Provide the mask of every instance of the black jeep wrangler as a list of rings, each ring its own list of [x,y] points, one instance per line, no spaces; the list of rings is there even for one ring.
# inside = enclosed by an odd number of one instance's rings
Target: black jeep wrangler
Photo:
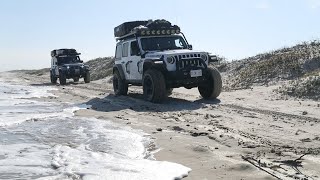
[[[51,55],[52,59],[51,62],[50,75],[51,83],[52,83],[56,84],[58,77],[61,85],[65,85],[67,79],[72,79],[75,81],[73,82],[78,82],[80,78],[84,78],[84,83],[89,83],[90,81],[90,77],[89,66],[85,65],[81,59],[80,61],[79,53],[74,49],[58,49],[51,51]]]

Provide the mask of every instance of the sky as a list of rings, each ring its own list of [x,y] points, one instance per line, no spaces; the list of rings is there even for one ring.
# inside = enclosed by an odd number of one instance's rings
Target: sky
[[[157,19],[166,19],[180,26],[190,44],[192,44],[195,50],[202,50],[225,57],[230,60],[243,58],[286,46],[290,46],[303,41],[319,39],[320,35],[320,0],[161,0],[157,1],[143,0],[56,0],[52,1],[44,0],[0,0],[0,71],[19,69],[33,69],[50,67],[50,51],[59,48],[74,48],[83,54],[81,56],[84,61],[99,57],[114,56],[115,46],[115,40],[113,32],[114,27],[126,21]]]

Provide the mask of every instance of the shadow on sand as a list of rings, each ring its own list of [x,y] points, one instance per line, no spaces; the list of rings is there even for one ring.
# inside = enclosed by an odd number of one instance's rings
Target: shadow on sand
[[[95,98],[90,100],[85,104],[91,105],[93,109],[97,111],[108,112],[118,111],[126,109],[130,109],[137,112],[168,112],[173,111],[192,110],[196,110],[202,108],[210,103],[212,105],[221,103],[218,99],[215,100],[208,100],[200,99],[195,101],[191,101],[170,97],[166,101],[161,104],[156,104],[145,101],[142,94],[133,93],[126,96],[117,96],[110,94],[103,98]]]
[[[115,96],[114,94],[110,94],[103,98],[93,98],[84,104],[91,105],[94,110],[103,112],[107,112],[120,111],[125,109],[129,109],[133,110],[137,112],[168,112],[173,111],[192,110],[196,110],[202,108],[207,105],[212,105],[219,104],[221,101],[218,99],[212,100],[198,99],[194,101],[187,100],[173,97],[169,97],[161,104],[157,104],[149,102],[144,99],[143,94],[137,93],[129,93],[128,96]],[[69,86],[76,86],[85,83],[83,82],[69,82],[65,85],[60,85],[59,83],[55,84],[49,83],[29,84],[32,86],[62,86],[60,87]]]
[[[70,85],[74,85],[85,84],[84,82],[74,82],[70,81],[72,82],[67,82],[67,84],[65,85],[61,85],[58,83],[54,84],[49,82],[47,83],[35,83],[29,85],[39,87],[44,86],[61,86],[61,87]]]

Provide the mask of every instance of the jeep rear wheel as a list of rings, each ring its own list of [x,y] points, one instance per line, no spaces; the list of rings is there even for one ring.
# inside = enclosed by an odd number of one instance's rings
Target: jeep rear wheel
[[[167,88],[166,91],[167,96],[168,96],[172,95],[173,89],[174,88]]]
[[[61,85],[66,85],[66,76],[64,72],[62,71],[60,71],[59,74],[59,80]]]
[[[113,86],[115,95],[119,96],[120,95],[127,95],[128,91],[128,85],[125,81],[125,80],[122,79],[118,71],[116,70],[113,75]]]
[[[219,72],[216,68],[207,68],[207,81],[204,85],[200,85],[198,88],[199,92],[203,98],[208,99],[212,98],[216,98],[220,95],[222,88],[222,80],[221,76]]]
[[[50,79],[52,84],[56,84],[57,82],[57,78],[53,75],[52,71],[50,71]]]
[[[85,76],[84,77],[84,82],[86,83],[90,83],[90,77],[91,79],[90,74],[90,72],[86,72]]]
[[[163,74],[160,71],[151,69],[152,70],[148,70],[144,73],[143,80],[143,93],[146,99],[147,100],[154,103],[160,103],[164,101],[167,97],[167,93],[165,81]]]

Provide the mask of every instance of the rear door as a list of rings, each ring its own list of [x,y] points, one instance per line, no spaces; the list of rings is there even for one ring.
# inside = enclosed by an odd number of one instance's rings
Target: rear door
[[[126,79],[129,79],[129,75],[126,70],[126,59],[125,55],[123,58],[123,43],[119,43],[118,45],[117,43],[115,58],[115,63],[116,65],[120,65],[121,66]]]
[[[59,76],[59,69],[57,59],[58,58],[54,57],[52,59],[52,65],[51,63],[52,70],[53,70],[55,75],[58,76]]]
[[[122,56],[121,61],[122,65],[126,78],[126,79],[131,80],[131,75],[130,68],[132,61],[130,60],[129,53],[129,44],[130,46],[129,42],[126,42],[122,44],[122,54],[121,54]]]

